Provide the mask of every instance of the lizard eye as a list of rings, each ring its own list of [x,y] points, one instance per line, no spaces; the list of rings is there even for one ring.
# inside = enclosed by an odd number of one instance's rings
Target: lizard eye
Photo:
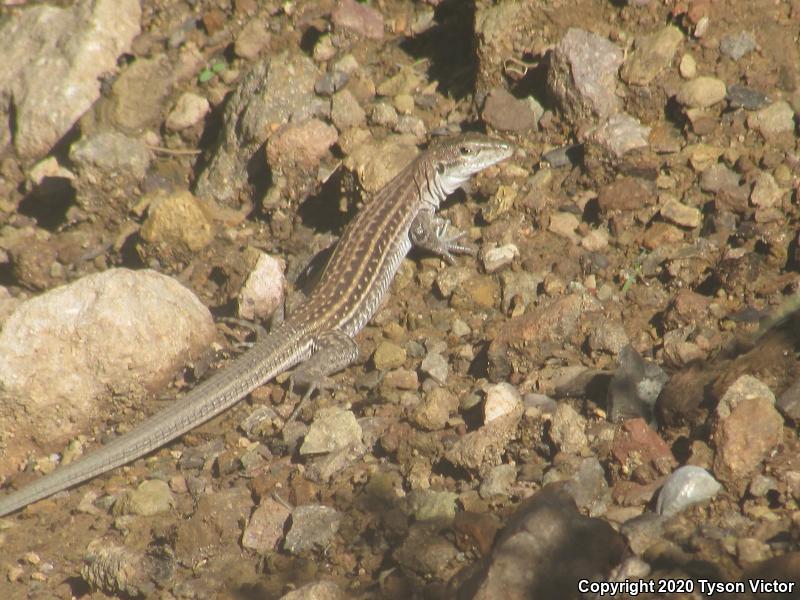
[[[466,156],[474,154],[473,148],[469,146],[463,145],[465,146],[460,146],[459,151],[462,156]]]

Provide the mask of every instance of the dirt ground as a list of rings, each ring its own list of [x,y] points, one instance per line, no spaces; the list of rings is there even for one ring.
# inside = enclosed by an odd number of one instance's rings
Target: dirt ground
[[[217,318],[236,316],[236,296],[253,262],[243,254],[256,249],[286,260],[288,278],[299,290],[314,280],[305,268],[339,233],[370,193],[356,159],[364,130],[380,142],[399,132],[422,141],[434,133],[476,128],[514,142],[516,153],[449,200],[442,211],[482,252],[451,265],[416,251],[404,262],[382,309],[358,337],[361,359],[335,377],[338,388],[315,395],[297,430],[244,432],[241,422],[263,405],[285,418],[293,407],[285,382],[267,384],[231,410],[144,458],[0,520],[0,598],[277,598],[308,583],[331,580],[347,598],[467,598],[464,571],[491,554],[493,538],[519,506],[545,486],[576,480],[579,512],[624,532],[623,556],[649,565],[646,578],[731,581],[756,574],[797,580],[800,546],[800,405],[776,411],[777,428],[758,410],[745,422],[744,447],[726,457],[726,437],[740,434],[721,422],[716,406],[741,375],[752,375],[779,399],[797,380],[799,334],[791,316],[764,333],[758,328],[797,294],[800,277],[797,224],[800,151],[795,130],[765,134],[752,115],[779,100],[800,109],[799,2],[547,0],[504,13],[488,2],[375,0],[364,4],[384,16],[382,38],[332,23],[333,0],[287,2],[246,0],[142,0],[141,33],[103,85],[103,95],[49,154],[70,169],[70,144],[99,131],[115,129],[147,140],[153,156],[146,174],[119,194],[85,174],[51,189],[29,184],[33,161],[2,155],[4,240],[25,227],[42,232],[33,252],[3,246],[0,280],[11,298],[25,299],[110,267],[153,268],[190,288]],[[318,113],[339,138],[312,166],[289,165],[279,173],[265,137],[240,150],[255,167],[236,194],[216,201],[230,217],[198,251],[183,251],[144,239],[142,196],[194,189],[213,156],[232,94],[254,64],[283,52],[312,59],[323,75],[347,55],[358,64],[343,87],[360,106]],[[614,157],[591,137],[598,119],[555,97],[548,79],[554,50],[572,27],[600,35],[630,60],[641,38],[672,24],[682,34],[676,51],[642,84],[623,67],[613,83],[615,103],[649,129],[646,147]],[[5,486],[18,488],[39,476],[37,466],[81,435],[86,449],[134,425],[207,375],[197,360],[142,400],[108,399],[114,412],[64,439],[41,440],[11,461],[14,449],[5,448]],[[633,425],[616,422],[608,388],[627,345],[669,378],[658,402]],[[672,469],[685,464],[703,466],[723,484],[718,495],[657,526],[625,523],[654,513],[657,491]],[[321,409],[351,410],[360,423],[361,447],[328,460],[300,453],[300,441]],[[274,514],[306,505],[336,509],[334,532],[321,543],[290,552],[289,522],[252,527],[257,506]],[[510,383],[520,408],[511,427],[472,464],[459,441],[488,427],[483,410],[492,385]],[[140,61],[151,59],[163,66],[153,81],[128,83],[165,91],[140,101],[156,118],[125,130],[115,109],[115,82]],[[113,503],[148,479],[167,482],[173,505],[150,516],[120,512]],[[726,83],[726,99],[699,107],[677,100],[685,83],[701,74]],[[185,129],[165,125],[179,97],[188,90],[209,101],[209,114]],[[222,368],[249,334],[234,324],[220,322],[212,368]],[[534,102],[492,112],[487,101],[498,88]],[[491,271],[487,251],[514,244],[509,264]],[[254,20],[265,26],[253,49],[234,46]],[[16,19],[31,3],[0,3],[0,24]],[[277,526],[275,547],[246,547],[244,537],[266,537]],[[413,83],[398,91],[380,87],[398,74],[413,73]],[[552,150],[574,145],[579,155],[559,164]],[[398,110],[385,122],[375,108],[380,99]],[[673,591],[638,597],[699,598],[701,594]],[[436,384],[435,358],[447,362],[446,382]],[[601,468],[598,478],[584,478],[587,461]],[[753,38],[756,44],[739,57],[734,46]],[[758,459],[747,469],[736,461],[750,452]],[[516,121],[531,112],[539,123],[529,127]],[[314,102],[330,104],[330,95],[317,90]],[[588,579],[609,580],[610,573],[586,572]],[[549,597],[582,597],[573,588]],[[482,21],[489,13],[514,23]],[[740,103],[733,89],[751,94]],[[732,188],[715,182],[733,177]]]

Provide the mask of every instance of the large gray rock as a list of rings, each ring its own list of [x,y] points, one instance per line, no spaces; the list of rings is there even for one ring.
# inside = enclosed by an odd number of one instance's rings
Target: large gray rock
[[[0,155],[12,144],[22,159],[36,159],[46,154],[100,96],[100,75],[115,71],[117,58],[130,48],[131,41],[140,33],[141,6],[137,0],[79,0],[69,10],[41,4],[22,10],[17,17],[9,20],[0,29],[0,120]]]

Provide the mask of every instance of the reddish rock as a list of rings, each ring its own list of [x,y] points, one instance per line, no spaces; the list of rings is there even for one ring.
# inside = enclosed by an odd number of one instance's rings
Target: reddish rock
[[[360,4],[354,0],[339,0],[332,13],[332,20],[334,25],[338,28],[348,29],[356,33],[371,39],[382,39],[384,32],[384,19],[380,12],[369,6]]]
[[[627,472],[632,472],[643,465],[653,468],[660,474],[665,474],[670,472],[677,466],[677,462],[673,456],[671,450],[655,431],[649,427],[644,419],[639,418],[625,420],[616,432],[612,448],[612,454]],[[640,469],[637,473],[641,473]]]
[[[607,185],[600,190],[598,196],[598,203],[601,211],[606,212],[616,210],[637,210],[655,203],[656,198],[644,184],[634,177],[623,177]]]

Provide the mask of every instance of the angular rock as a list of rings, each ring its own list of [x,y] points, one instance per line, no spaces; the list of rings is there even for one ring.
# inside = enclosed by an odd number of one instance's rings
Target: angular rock
[[[285,524],[291,513],[285,505],[270,498],[265,498],[252,513],[244,529],[241,542],[243,547],[262,554],[274,550],[283,536]]]
[[[328,150],[338,139],[336,128],[315,118],[298,123],[294,122],[285,125],[278,129],[270,138],[267,145],[267,160],[271,168],[277,171],[293,168],[310,169],[318,166],[322,158],[328,154]]]
[[[300,449],[300,455],[328,453],[361,441],[361,428],[352,412],[336,407],[321,409],[317,412]]]
[[[599,35],[571,27],[553,51],[550,69],[547,76],[548,86],[563,111],[573,120],[589,117],[605,118],[618,112],[621,108],[620,101],[615,92],[617,75],[619,68],[623,61],[622,51],[615,45]]]
[[[373,7],[359,3],[354,0],[338,0],[336,6],[331,14],[332,23],[338,28],[347,29],[365,37],[378,40],[382,39],[384,32],[384,19],[380,12]]]
[[[551,418],[550,437],[554,444],[563,452],[570,454],[580,454],[588,448],[588,440],[585,433],[587,423],[586,419],[566,403],[559,403]]]
[[[280,125],[293,121],[308,120],[315,112],[314,84],[319,78],[320,72],[311,60],[302,54],[291,54],[287,52],[267,58],[255,64],[250,71],[243,76],[235,91],[226,102],[220,134],[207,167],[198,178],[195,191],[199,196],[212,198],[230,204],[238,197],[240,190],[248,183],[247,165],[254,154]]]
[[[285,261],[260,252],[257,263],[248,276],[238,295],[238,317],[251,321],[268,319],[282,305],[285,297],[285,290],[286,282],[284,274],[286,267]]]
[[[499,130],[519,133],[536,128],[538,120],[528,104],[523,100],[516,98],[504,88],[496,88],[487,96],[482,113],[483,120],[493,127]]]
[[[749,128],[757,131],[763,135],[766,139],[782,134],[793,132],[795,128],[794,111],[788,102],[781,100],[748,115],[747,124]]]
[[[291,514],[292,524],[284,543],[284,549],[293,554],[298,554],[318,548],[326,547],[339,528],[343,515],[334,509],[323,505],[305,505],[296,507]]]
[[[621,78],[629,84],[638,85],[647,85],[662,71],[669,66],[684,36],[677,27],[667,26],[658,31],[642,37],[636,40],[634,51],[629,56],[621,71]]]
[[[103,74],[116,71],[118,56],[130,50],[131,41],[140,33],[141,6],[137,0],[99,0],[77,2],[67,9],[46,5],[36,5],[21,9],[15,17],[6,20],[0,30],[0,53],[4,58],[0,66],[0,154],[4,154],[12,140],[21,158],[34,159],[43,156],[63,137],[100,96],[100,79]],[[14,118],[9,118],[13,106]],[[13,122],[13,130],[7,128]]]
[[[620,158],[631,151],[648,147],[649,143],[650,128],[641,124],[638,120],[626,113],[617,113],[609,117],[598,126],[591,134],[588,141],[604,150],[606,154],[616,158]]]
[[[781,441],[783,437],[783,419],[775,408],[775,398],[769,388],[752,376],[743,375],[732,384],[721,398],[716,410],[717,416],[712,435],[716,448],[714,463],[714,473],[723,481],[737,488],[746,485],[746,479]]]

